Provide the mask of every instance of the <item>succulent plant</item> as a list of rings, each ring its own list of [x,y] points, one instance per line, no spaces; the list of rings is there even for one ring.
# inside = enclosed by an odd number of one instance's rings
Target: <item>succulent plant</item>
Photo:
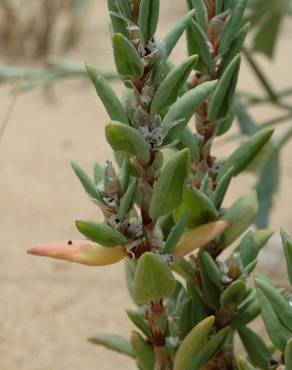
[[[252,274],[257,264],[258,255],[274,232],[267,230],[250,230],[259,209],[257,192],[251,189],[228,208],[224,208],[224,199],[231,181],[255,161],[270,141],[273,129],[264,129],[257,133],[232,153],[226,153],[224,161],[217,159],[213,152],[213,142],[230,129],[235,112],[235,94],[240,65],[240,53],[249,26],[242,23],[247,0],[188,0],[189,11],[174,26],[162,41],[155,37],[159,16],[159,0],[108,0],[111,21],[112,43],[117,71],[127,90],[121,101],[98,70],[88,65],[88,74],[111,120],[105,127],[105,137],[115,154],[117,166],[108,160],[103,167],[96,163],[92,179],[75,163],[71,164],[89,198],[103,211],[104,222],[77,220],[76,226],[85,239],[37,246],[29,250],[31,254],[51,257],[94,266],[110,264],[125,260],[128,286],[138,310],[128,311],[128,315],[136,328],[127,339],[113,335],[99,334],[89,339],[93,342],[132,357],[140,370],[255,369],[292,368],[292,299],[288,292],[276,289],[264,277],[257,277],[253,283]],[[185,31],[189,55],[180,65],[174,66],[170,60],[171,52]],[[268,345],[249,325],[260,314],[273,345]],[[292,241],[286,233],[282,232],[283,243],[287,264],[288,278],[292,281]],[[234,348],[234,337],[237,332],[247,352],[247,358],[237,358]],[[195,131],[191,130],[190,120],[195,117]]]

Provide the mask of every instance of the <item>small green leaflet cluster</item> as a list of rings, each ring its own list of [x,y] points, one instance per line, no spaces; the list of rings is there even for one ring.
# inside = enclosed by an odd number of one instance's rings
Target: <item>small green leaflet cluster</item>
[[[238,369],[269,369],[276,364],[281,366],[283,358],[275,356],[261,338],[247,326],[261,314],[267,330],[275,347],[285,354],[286,369],[291,370],[292,353],[291,334],[292,327],[291,298],[273,287],[262,278],[257,278],[254,287],[250,283],[250,277],[256,266],[259,253],[273,233],[269,230],[248,231],[257,216],[259,205],[257,192],[253,190],[242,196],[227,209],[222,207],[227,190],[232,180],[250,166],[267,145],[273,133],[270,129],[259,131],[232,153],[227,153],[225,162],[219,163],[211,152],[213,140],[230,130],[235,113],[235,93],[241,60],[240,53],[248,28],[242,21],[247,0],[187,0],[189,10],[161,41],[155,37],[159,16],[159,0],[108,0],[111,23],[113,53],[117,71],[126,88],[123,99],[119,99],[109,84],[94,67],[87,66],[88,74],[110,118],[105,128],[106,140],[114,151],[120,170],[116,172],[111,161],[107,161],[105,166],[95,165],[93,180],[76,163],[71,165],[88,195],[103,211],[104,223],[77,220],[76,227],[88,239],[107,248],[124,248],[127,256],[127,280],[130,292],[138,308],[127,313],[136,328],[129,341],[117,336],[99,334],[89,340],[134,358],[140,370],[197,370],[204,368],[211,360],[213,368],[221,369],[220,364],[227,363],[226,368],[235,368],[236,360],[233,350],[234,335],[238,333],[248,355],[247,359],[241,358],[238,363]],[[185,31],[189,56],[176,67],[170,61],[171,53]],[[288,236],[283,232],[283,240],[289,279],[292,280],[292,245]],[[222,260],[222,252],[235,243],[235,248]],[[195,115],[196,133],[192,132],[188,124]],[[174,273],[179,274],[184,282],[176,279]]]

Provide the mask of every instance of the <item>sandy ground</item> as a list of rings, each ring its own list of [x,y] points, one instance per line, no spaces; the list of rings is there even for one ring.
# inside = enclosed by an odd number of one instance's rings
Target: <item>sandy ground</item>
[[[95,161],[102,162],[111,155],[104,138],[103,130],[107,117],[90,84],[84,81],[62,83],[53,89],[53,98],[49,102],[39,90],[19,96],[7,130],[0,144],[0,220],[1,262],[0,277],[0,370],[111,370],[117,367],[122,370],[135,369],[133,363],[126,358],[88,344],[84,338],[97,332],[113,332],[128,337],[131,326],[123,309],[132,306],[123,281],[123,268],[122,264],[109,268],[91,268],[27,256],[25,250],[34,243],[80,237],[73,226],[76,218],[94,219],[100,215],[94,206],[88,201],[70,167],[69,160],[76,160],[89,172]],[[89,26],[88,34],[79,50],[71,55],[76,59],[95,63],[105,68],[112,66],[110,44],[107,34],[107,21],[104,1],[99,1],[94,20]],[[291,205],[291,143],[282,157],[283,177],[272,219],[272,227],[276,229],[281,225],[292,232]],[[291,24],[286,24],[275,64],[264,63],[266,70],[279,87],[288,87],[291,82]],[[182,14],[183,10],[179,1],[173,2],[171,12],[167,0],[162,0],[162,19],[159,33],[162,37],[170,25]],[[253,179],[248,175],[234,182],[229,202],[246,191],[247,187],[253,185]],[[11,102],[10,88],[2,87],[0,91],[0,121],[1,123]],[[244,65],[241,77],[241,87],[258,90],[256,83]],[[181,60],[185,46],[181,44],[175,52],[174,60]],[[256,116],[262,119],[269,117],[271,112],[267,110],[256,111]],[[221,154],[228,154],[232,145],[217,148]],[[282,267],[270,263],[269,272],[281,271]],[[279,249],[266,261],[278,261]]]

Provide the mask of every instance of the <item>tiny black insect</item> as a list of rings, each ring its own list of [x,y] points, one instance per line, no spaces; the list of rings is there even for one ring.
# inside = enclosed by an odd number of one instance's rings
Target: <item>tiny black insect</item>
[[[72,245],[72,240],[68,240],[68,245]]]

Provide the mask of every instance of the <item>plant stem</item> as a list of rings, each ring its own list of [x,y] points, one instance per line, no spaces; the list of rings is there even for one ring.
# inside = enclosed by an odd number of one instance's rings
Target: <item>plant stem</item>
[[[165,314],[165,310],[162,301],[152,302],[149,310],[148,321],[151,329],[153,346],[156,360],[155,366],[155,370],[172,370],[172,361],[169,355],[167,354],[165,346],[166,344],[166,335],[167,319]]]

